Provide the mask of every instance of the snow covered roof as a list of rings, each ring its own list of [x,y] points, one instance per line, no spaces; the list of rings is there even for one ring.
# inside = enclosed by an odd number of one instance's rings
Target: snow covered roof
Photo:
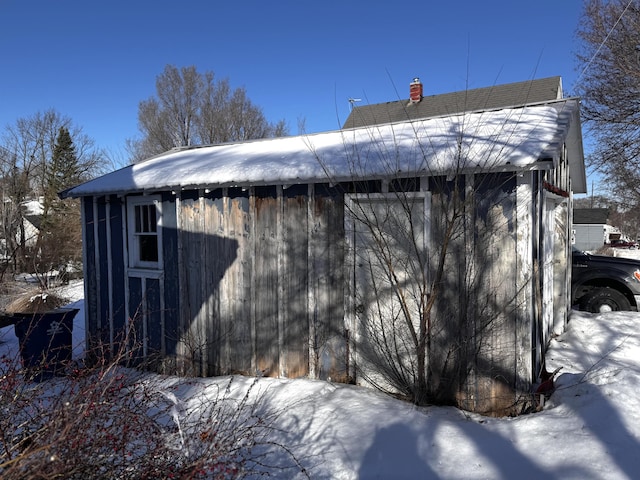
[[[580,175],[584,178],[584,163],[578,113],[578,101],[573,98],[538,105],[470,113],[304,135],[198,147],[175,149],[141,163],[107,174],[63,192],[63,197],[205,188],[268,185],[283,185],[444,174],[453,172],[492,171],[550,168],[552,162],[539,162],[545,160],[557,161],[567,140],[572,138],[575,145],[567,146],[572,170],[578,170],[578,176],[574,183],[574,191],[580,192]]]
[[[20,203],[21,208],[22,207],[25,216],[39,216],[43,214],[44,210],[41,198],[36,200],[27,200]]]

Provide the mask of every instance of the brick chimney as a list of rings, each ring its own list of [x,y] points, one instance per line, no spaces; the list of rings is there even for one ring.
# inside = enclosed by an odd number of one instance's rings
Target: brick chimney
[[[410,85],[410,103],[418,103],[422,100],[423,96],[423,86],[418,77],[413,79]]]

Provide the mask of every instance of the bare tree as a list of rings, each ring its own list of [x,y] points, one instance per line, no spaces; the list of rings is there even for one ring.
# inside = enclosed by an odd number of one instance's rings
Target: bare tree
[[[287,129],[283,120],[273,124],[267,121],[261,109],[250,101],[244,88],[231,89],[228,78],[216,81],[213,72],[199,73],[194,66],[178,68],[168,64],[156,80],[156,96],[140,103],[138,116],[142,139],[128,142],[134,161],[140,161],[175,147],[187,146],[199,144],[210,144],[287,135]]]
[[[628,208],[638,206],[640,202],[640,42],[637,35],[640,30],[640,5],[636,2],[625,0],[588,0],[577,33],[582,42],[577,57],[582,71],[576,86],[577,93],[582,97],[582,111],[586,126],[595,139],[593,152],[588,159],[590,166],[605,176],[605,183],[611,193]]]
[[[77,182],[88,179],[101,171],[101,154],[94,146],[94,142],[82,132],[81,128],[74,126],[70,119],[52,109],[47,111],[37,113],[30,117],[18,119],[15,124],[7,127],[2,135],[2,147],[0,151],[0,175],[3,200],[2,236],[3,244],[4,267],[19,271],[32,270],[35,256],[38,233],[37,229],[42,212],[37,211],[31,216],[25,206],[29,200],[42,206],[42,199],[46,196],[51,199],[57,194],[51,192],[56,189],[71,186],[68,182]],[[69,172],[53,164],[54,150],[62,128],[73,141],[76,162],[72,177],[66,178]]]

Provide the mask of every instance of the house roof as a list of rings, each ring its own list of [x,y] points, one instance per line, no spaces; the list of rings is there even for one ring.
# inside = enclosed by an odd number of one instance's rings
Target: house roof
[[[369,105],[355,106],[344,124],[343,128],[353,128],[424,118],[453,115],[458,113],[480,111],[534,104],[561,99],[563,95],[561,77],[551,77],[469,90],[428,96],[424,96],[421,101],[413,103],[408,99]]]
[[[573,208],[573,224],[598,224],[602,225],[607,224],[609,211],[607,208]]]
[[[198,147],[174,149],[159,156],[102,176],[61,193],[62,197],[161,191],[186,189],[332,182],[451,173],[530,170],[551,168],[559,160],[566,142],[570,160],[581,164],[584,176],[584,165],[579,122],[579,103],[577,99],[564,100],[517,108],[509,108],[394,123],[306,135]]]

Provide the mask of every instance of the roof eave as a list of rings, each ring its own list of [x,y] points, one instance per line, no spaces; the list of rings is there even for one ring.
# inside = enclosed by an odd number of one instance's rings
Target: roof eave
[[[400,178],[423,177],[430,177],[452,173],[459,175],[478,173],[478,167],[461,168],[455,172],[424,169],[417,171],[395,172],[391,174],[385,174],[362,176],[326,177],[316,177],[289,179],[281,179],[273,181],[249,182],[232,182],[213,184],[183,184],[159,186],[150,188],[96,191],[73,193],[73,188],[60,193],[61,198],[76,198],[98,196],[108,196],[147,195],[168,192],[174,193],[182,191],[204,190],[209,189],[236,188],[247,189],[255,187],[280,186],[288,187],[293,185],[354,183],[378,180],[387,181],[396,180]],[[489,169],[485,167],[480,168],[482,173],[517,173],[531,171],[548,170],[553,168],[555,162],[554,158],[545,157],[538,160],[534,163],[525,165],[515,165],[509,164],[496,166]]]
[[[585,164],[584,157],[584,150],[582,138],[582,133],[579,108],[575,108],[572,113],[572,117],[568,134],[566,139],[567,157],[571,182],[572,191],[576,194],[582,194],[587,193],[587,185]]]

